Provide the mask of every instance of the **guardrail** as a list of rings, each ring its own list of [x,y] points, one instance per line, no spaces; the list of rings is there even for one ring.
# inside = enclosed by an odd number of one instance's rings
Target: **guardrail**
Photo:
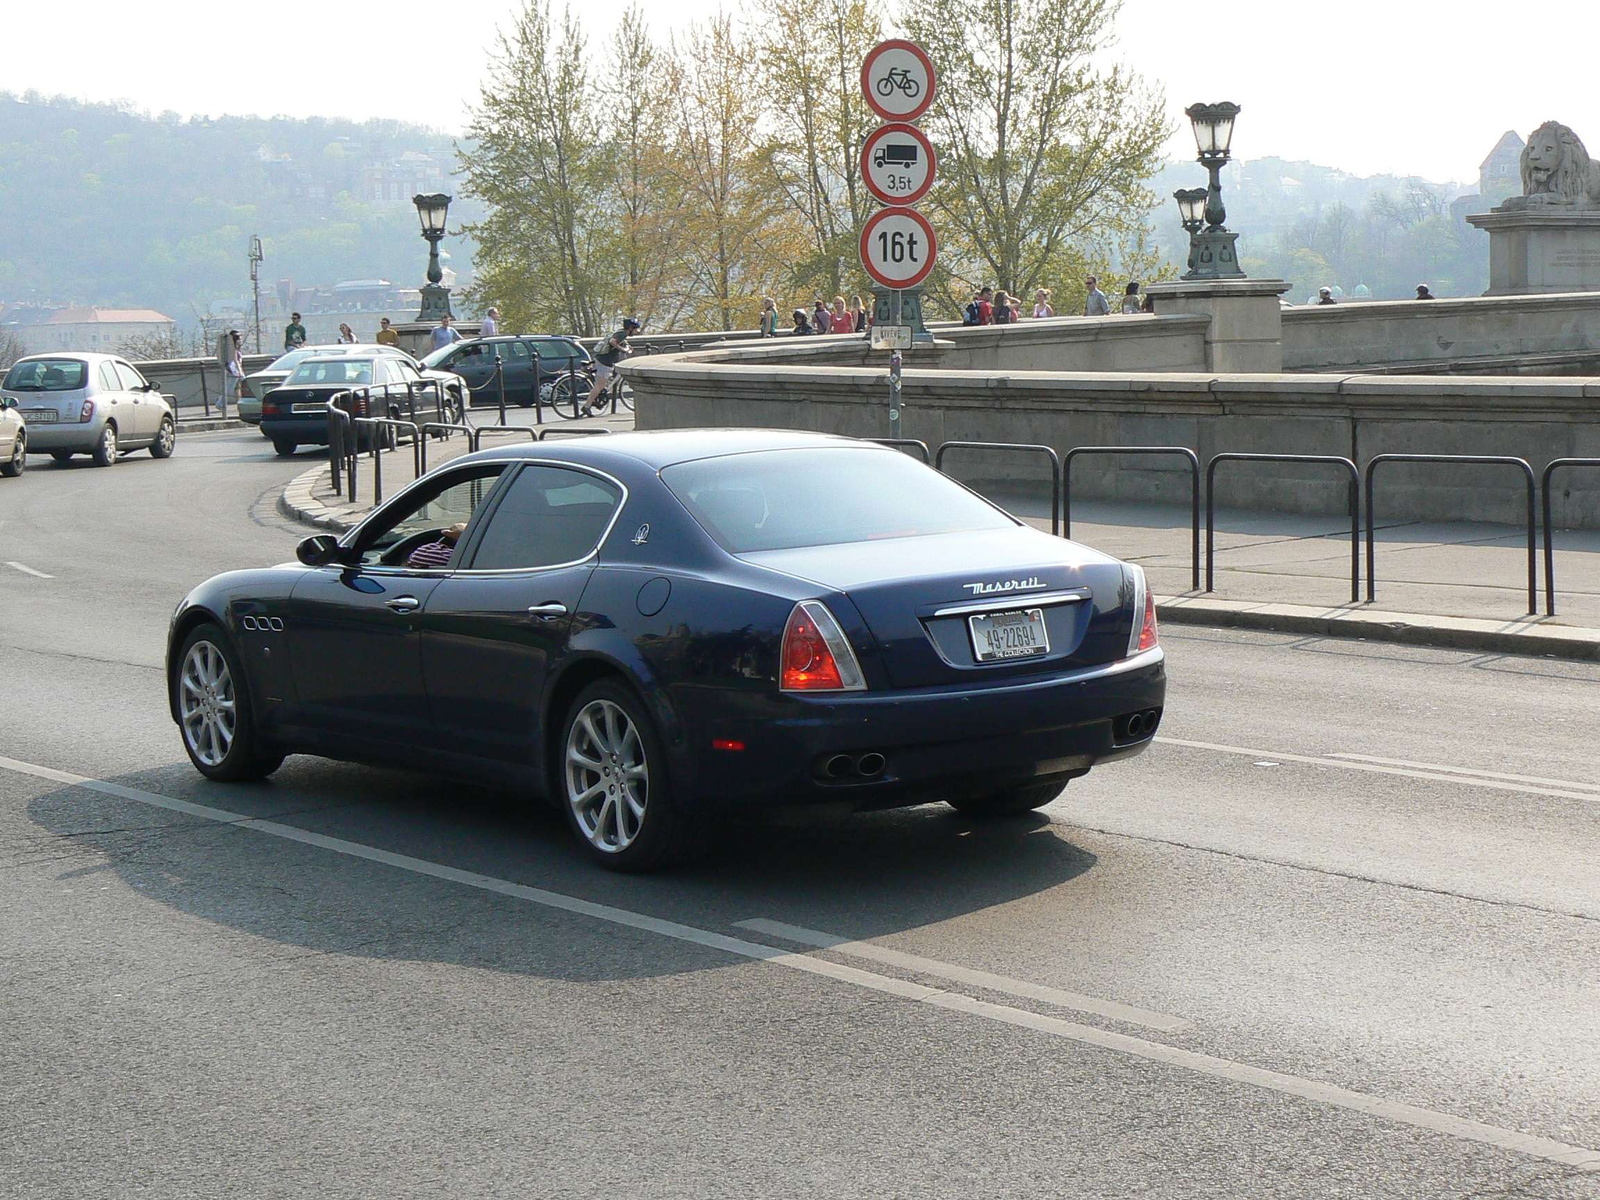
[[[357,417],[351,422],[356,428],[369,427],[375,431],[369,438],[369,450],[372,461],[373,477],[374,506],[382,503],[383,497],[382,470],[382,452],[386,447],[381,446],[375,430],[380,427],[398,428],[410,428],[413,436],[413,452],[415,477],[421,477],[421,446],[422,440],[419,427],[415,422],[391,418]],[[352,473],[352,499],[354,490]]]
[[[1535,478],[1532,467],[1525,459],[1509,456],[1436,455],[1421,454],[1379,454],[1369,460],[1365,468],[1366,538],[1367,572],[1366,598],[1369,603],[1375,600],[1375,554],[1374,481],[1375,469],[1384,462],[1400,462],[1515,466],[1523,472],[1526,488],[1528,615],[1537,615],[1537,592]]]
[[[558,437],[579,437],[609,435],[614,431],[607,428],[598,427],[568,428],[557,426],[541,430],[535,439],[540,442],[548,440],[553,436]]]
[[[1080,455],[1158,455],[1183,457],[1189,465],[1191,474],[1191,587],[1198,591],[1200,584],[1200,471],[1198,456],[1186,447],[1156,446],[1087,446],[1071,448],[1066,455],[1062,470],[1062,505],[1063,509],[1062,536],[1071,538],[1071,494],[1070,471],[1073,460]],[[1208,592],[1209,590],[1209,536],[1208,532]],[[1208,471],[1207,489],[1209,493],[1210,480]],[[1210,519],[1208,508],[1208,531]]]
[[[1551,476],[1559,469],[1574,467],[1600,467],[1600,458],[1562,458],[1552,460],[1543,471],[1540,482],[1545,571],[1546,615],[1555,616],[1555,590],[1553,544],[1553,529],[1551,491]]]
[[[330,397],[326,404],[328,415],[328,436],[329,456],[333,491],[335,495],[341,494],[341,476],[348,470],[347,494],[350,501],[354,503],[356,492],[356,475],[352,418],[350,413],[338,406],[339,399],[350,397],[350,392],[342,392]]]
[[[483,426],[473,430],[471,434],[472,440],[472,450],[476,451],[481,448],[482,438],[485,434],[518,436],[527,435],[531,443],[540,440],[538,433],[533,428],[524,426]]]
[[[1318,463],[1343,466],[1348,471],[1351,530],[1351,604],[1360,601],[1359,580],[1360,527],[1359,495],[1360,473],[1354,462],[1341,456],[1264,454],[1239,452],[1224,452],[1211,457],[1206,469],[1206,592],[1214,591],[1214,518],[1215,500],[1214,477],[1218,463],[1234,461]],[[1371,560],[1369,556],[1369,590],[1371,585]],[[1370,522],[1370,491],[1369,487],[1368,500]]]
[[[936,470],[942,471],[942,463],[947,452],[954,449],[997,451],[1014,451],[1047,456],[1051,464],[1052,478],[1051,533],[1060,536],[1061,524],[1062,467],[1060,456],[1052,447],[1040,444],[1004,443],[969,441],[949,441],[941,444],[936,452],[933,464]]]
[[[420,459],[420,474],[427,474],[427,451],[428,435],[436,431],[448,437],[455,432],[462,432],[466,434],[469,445],[473,445],[475,430],[465,423],[437,422],[424,422],[418,427],[422,436]]]
[[[931,464],[931,457],[929,448],[925,442],[915,439],[893,438],[874,438],[869,440],[878,444],[899,449],[915,449],[919,451],[921,459],[925,464]]]

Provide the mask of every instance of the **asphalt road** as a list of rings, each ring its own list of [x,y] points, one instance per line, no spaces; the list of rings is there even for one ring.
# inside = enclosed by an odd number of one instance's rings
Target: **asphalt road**
[[[1172,686],[1160,743],[1141,759],[1095,771],[1032,820],[977,826],[939,807],[842,819],[755,821],[689,870],[644,879],[589,869],[556,821],[512,795],[296,757],[264,786],[214,786],[189,768],[165,706],[161,668],[166,620],[182,591],[213,571],[286,559],[302,531],[275,513],[277,489],[315,459],[280,460],[253,434],[190,435],[164,464],[139,453],[107,471],[34,459],[25,479],[0,484],[0,1196],[1600,1197],[1600,778],[1594,750],[1600,667],[1197,629],[1167,631]]]

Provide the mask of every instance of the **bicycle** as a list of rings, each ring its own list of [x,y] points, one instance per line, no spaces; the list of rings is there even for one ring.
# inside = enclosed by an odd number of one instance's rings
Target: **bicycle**
[[[876,90],[880,97],[889,97],[893,91],[897,89],[904,93],[907,98],[915,99],[920,93],[920,84],[911,78],[909,68],[890,68],[885,76],[877,81]]]

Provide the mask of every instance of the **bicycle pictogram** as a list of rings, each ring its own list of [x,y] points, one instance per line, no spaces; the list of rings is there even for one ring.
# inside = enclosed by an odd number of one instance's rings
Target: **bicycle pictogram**
[[[887,98],[898,88],[908,98],[914,99],[921,93],[921,86],[907,68],[890,68],[884,77],[878,79],[875,86],[879,96]]]

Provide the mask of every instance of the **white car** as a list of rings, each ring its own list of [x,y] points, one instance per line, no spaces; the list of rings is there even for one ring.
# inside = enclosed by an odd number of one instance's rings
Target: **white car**
[[[27,437],[26,425],[15,402],[9,399],[0,399],[0,476],[15,477],[22,474],[26,467]]]
[[[16,405],[26,423],[29,451],[49,453],[59,463],[65,463],[76,453],[90,454],[97,466],[111,466],[122,452],[147,448],[154,458],[167,458],[175,451],[176,415],[165,397],[128,362],[111,354],[73,353],[29,355],[13,365],[0,384],[0,399]]]

